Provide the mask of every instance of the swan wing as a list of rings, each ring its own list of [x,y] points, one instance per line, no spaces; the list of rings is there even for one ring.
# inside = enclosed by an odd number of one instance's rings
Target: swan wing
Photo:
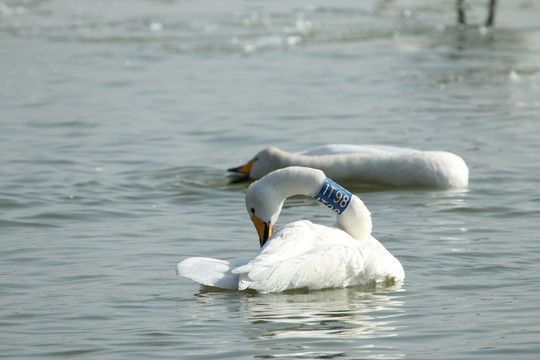
[[[310,166],[322,169],[328,176],[343,183],[357,185],[374,184],[407,187],[464,188],[468,185],[469,170],[464,160],[455,154],[444,151],[422,151],[414,149],[380,145],[358,145],[335,144],[327,145],[300,153],[306,166]],[[346,156],[341,159],[339,155]]]
[[[231,272],[239,274],[238,289],[243,290],[249,288],[264,293],[277,292],[289,289],[303,288],[318,289],[333,287],[344,287],[361,278],[365,268],[363,249],[359,242],[340,229],[314,224],[308,221],[303,220],[291,223],[277,231],[268,241],[266,245],[254,259],[245,265],[236,268]]]
[[[176,269],[177,275],[197,282],[203,285],[217,287],[227,289],[238,289],[238,274],[231,273],[231,270],[246,263],[246,261],[237,261],[231,262],[212,258],[198,257],[192,257],[184,260],[177,265]]]
[[[362,255],[358,248],[353,246],[327,245],[310,251],[300,256],[292,257],[274,262],[261,262],[253,264],[249,270],[240,274],[239,285],[240,290],[250,288],[263,293],[278,292],[290,289],[306,288],[313,289],[319,289],[335,287],[344,287],[350,285],[356,277],[361,276],[364,269],[364,263]]]

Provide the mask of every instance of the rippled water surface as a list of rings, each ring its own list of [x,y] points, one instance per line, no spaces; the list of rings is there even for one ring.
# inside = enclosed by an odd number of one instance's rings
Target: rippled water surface
[[[0,358],[174,359],[399,359],[532,359],[540,352],[539,297],[540,211],[540,4],[531,0],[500,1],[495,29],[482,28],[486,1],[467,0],[469,28],[457,28],[453,1],[300,1],[0,0],[0,293]],[[207,289],[175,276],[175,264],[190,255],[249,260],[258,250],[258,239],[244,208],[245,184],[229,185],[225,169],[242,164],[267,145],[295,152],[330,143],[370,143],[451,151],[463,157],[471,170],[469,189],[456,191],[409,189],[352,189],[372,211],[375,235],[404,265],[407,280],[399,287],[367,287],[264,295]],[[278,223],[304,218],[331,224],[332,214],[309,199],[294,198],[287,203]]]

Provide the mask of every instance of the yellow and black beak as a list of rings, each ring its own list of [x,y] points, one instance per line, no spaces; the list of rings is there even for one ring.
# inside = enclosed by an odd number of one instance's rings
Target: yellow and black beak
[[[251,178],[249,176],[251,168],[257,159],[258,158],[254,158],[247,163],[241,166],[235,168],[231,168],[227,170],[230,172],[233,172],[239,175],[229,181],[232,183],[238,183],[242,182],[247,181]]]
[[[271,225],[269,221],[265,222],[257,217],[253,211],[252,217],[252,221],[256,229],[259,236],[260,242],[260,246],[262,247],[273,233],[273,225]]]

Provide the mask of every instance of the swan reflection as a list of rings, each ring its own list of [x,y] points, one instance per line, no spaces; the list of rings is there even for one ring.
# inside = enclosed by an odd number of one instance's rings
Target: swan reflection
[[[349,351],[353,348],[349,342],[353,339],[371,339],[398,336],[398,329],[395,325],[397,318],[404,313],[403,304],[399,295],[400,285],[396,285],[382,289],[359,287],[309,292],[296,292],[262,295],[246,295],[240,305],[240,309],[252,326],[245,330],[251,340],[286,340],[286,344],[297,341],[301,337],[303,344],[313,342],[308,348],[317,348],[323,338],[325,343],[329,341],[347,342]],[[364,342],[356,344],[363,348],[373,348],[373,344]],[[274,343],[271,348],[275,350],[278,345]],[[326,354],[324,358],[332,358],[331,354]],[[376,289],[380,292],[370,292]]]
[[[361,291],[366,288],[348,288],[301,293],[297,292],[250,296],[246,295],[241,304],[240,309],[254,326],[251,329],[253,338],[328,337],[334,337],[367,338],[397,335],[397,330],[393,324],[395,317],[403,314],[403,303],[395,293],[385,292],[374,293]],[[392,290],[386,287],[386,291]]]
[[[375,284],[344,288],[311,291],[305,290],[292,290],[278,293],[262,294],[255,292],[240,292],[202,286],[200,292],[195,295],[197,301],[191,309],[186,309],[184,302],[180,308],[183,313],[191,313],[190,321],[203,324],[209,322],[215,326],[216,314],[228,314],[224,324],[233,334],[237,331],[243,333],[248,344],[250,354],[255,358],[284,358],[307,359],[321,358],[328,359],[347,357],[374,358],[388,358],[397,359],[407,357],[399,345],[403,340],[399,337],[406,330],[402,318],[406,313],[402,284]]]
[[[391,354],[392,358],[400,358],[406,356],[392,347],[392,341],[384,341],[384,338],[399,336],[398,318],[404,314],[404,305],[400,295],[400,284],[385,287],[372,285],[339,289],[304,292],[297,291],[264,295],[254,294],[246,294],[240,304],[240,311],[252,325],[244,329],[249,339],[258,342],[258,350],[267,354],[260,357],[270,358],[294,355],[297,358],[335,358],[358,355],[367,356],[383,356]],[[343,343],[347,343],[346,350],[343,354]]]

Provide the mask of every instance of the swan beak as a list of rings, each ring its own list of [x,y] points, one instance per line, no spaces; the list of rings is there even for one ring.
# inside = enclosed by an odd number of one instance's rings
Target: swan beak
[[[231,168],[227,171],[232,172],[243,175],[231,180],[231,183],[238,183],[243,182],[249,180],[250,176],[249,178],[250,171],[257,158],[254,158],[247,163],[241,166],[235,168]]]
[[[254,214],[252,216],[252,221],[256,229],[259,236],[260,242],[260,246],[263,247],[266,242],[272,234],[274,226],[269,223],[271,222],[265,222],[259,218]]]

